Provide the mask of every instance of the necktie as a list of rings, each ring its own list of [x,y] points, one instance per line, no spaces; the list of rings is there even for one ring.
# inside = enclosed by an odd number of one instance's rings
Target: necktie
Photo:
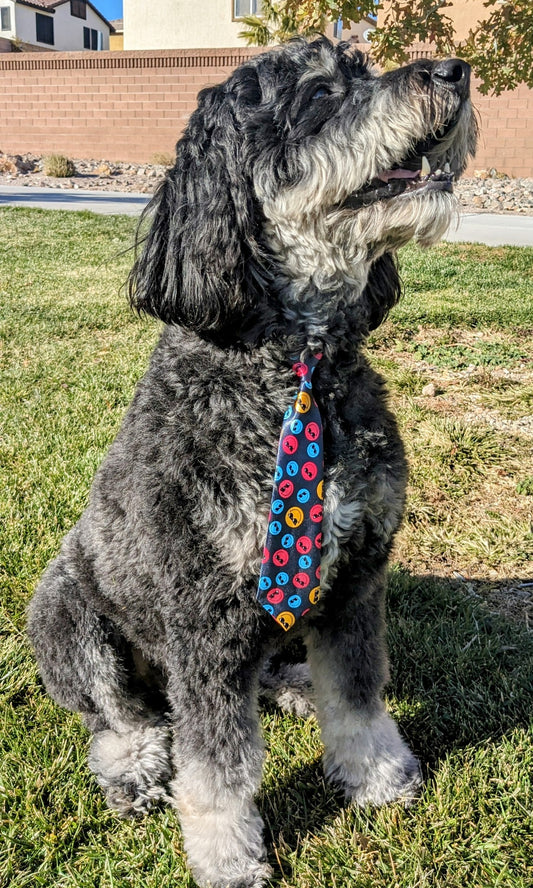
[[[257,595],[259,602],[286,631],[319,600],[323,505],[323,438],[320,412],[312,393],[312,374],[322,355],[318,354],[305,361],[295,363],[292,369],[301,382],[294,402],[285,412],[278,450],[270,514]]]

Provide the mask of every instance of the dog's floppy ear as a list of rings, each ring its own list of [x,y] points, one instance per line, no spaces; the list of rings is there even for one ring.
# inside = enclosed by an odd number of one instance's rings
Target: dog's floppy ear
[[[385,253],[373,263],[370,269],[366,286],[359,300],[359,304],[366,313],[368,328],[370,330],[376,329],[385,319],[389,312],[400,299],[402,292],[402,287],[396,257],[391,253]]]
[[[199,94],[198,105],[176,150],[176,163],[159,187],[144,214],[151,219],[151,227],[145,237],[138,236],[142,251],[136,261],[129,278],[129,294],[133,307],[170,323],[176,323],[199,331],[214,331],[232,325],[249,310],[261,286],[260,251],[254,235],[257,225],[257,212],[247,171],[240,116],[260,98],[257,76],[253,68],[247,67],[236,72],[226,84],[205,89]]]

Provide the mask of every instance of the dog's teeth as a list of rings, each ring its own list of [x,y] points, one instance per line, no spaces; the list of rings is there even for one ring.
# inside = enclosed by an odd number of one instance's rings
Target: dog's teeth
[[[447,162],[446,162],[443,169],[445,174],[446,172],[448,175],[451,171],[450,164]]]
[[[430,175],[431,171],[430,165],[428,160],[426,156],[422,156],[421,169],[421,174],[422,176],[426,176]]]

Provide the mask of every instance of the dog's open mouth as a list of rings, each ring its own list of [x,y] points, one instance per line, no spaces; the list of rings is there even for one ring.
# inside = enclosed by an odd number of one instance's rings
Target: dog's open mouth
[[[400,195],[434,191],[453,192],[454,173],[447,162],[440,168],[432,170],[427,155],[437,146],[439,139],[428,139],[417,144],[409,155],[400,164],[395,164],[392,168],[381,172],[359,190],[351,194],[339,205],[339,209],[358,209],[371,205],[377,201],[389,199]]]

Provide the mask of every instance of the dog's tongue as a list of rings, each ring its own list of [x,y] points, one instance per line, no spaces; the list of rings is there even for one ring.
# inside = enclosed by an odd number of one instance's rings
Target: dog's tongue
[[[387,170],[379,173],[377,178],[385,182],[387,182],[392,179],[413,179],[420,175],[420,170],[416,170],[416,171],[400,168],[393,170]]]

